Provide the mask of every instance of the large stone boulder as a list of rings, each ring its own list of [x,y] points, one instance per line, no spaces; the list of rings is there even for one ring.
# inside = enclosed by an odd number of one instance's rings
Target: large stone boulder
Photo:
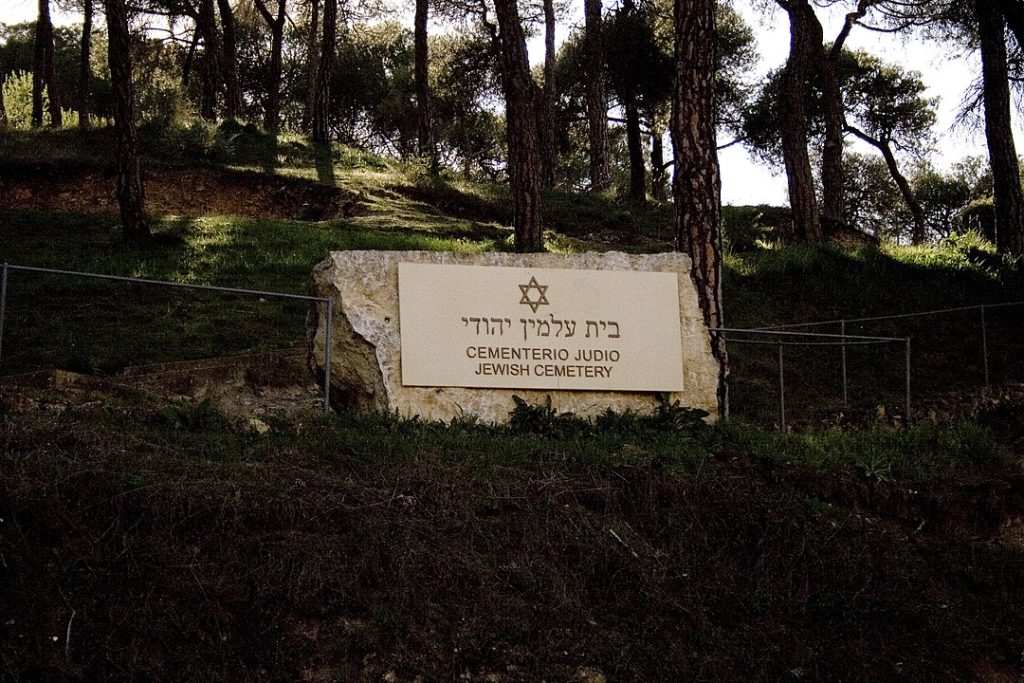
[[[332,300],[333,326],[331,337],[331,403],[336,409],[347,408],[443,421],[472,416],[484,422],[506,422],[515,405],[513,395],[531,403],[542,404],[550,397],[554,409],[590,418],[606,411],[649,413],[658,406],[658,395],[654,392],[470,387],[462,386],[403,386],[398,273],[399,263],[512,267],[521,268],[675,273],[678,291],[682,390],[668,393],[669,401],[717,415],[718,362],[712,356],[709,336],[690,277],[690,259],[684,254],[631,255],[615,252],[570,255],[550,254],[348,251],[334,252],[314,269],[311,286],[312,295]],[[325,304],[312,307],[309,322],[309,360],[312,372],[323,380],[327,322]],[[645,292],[621,292],[618,296],[640,302]]]

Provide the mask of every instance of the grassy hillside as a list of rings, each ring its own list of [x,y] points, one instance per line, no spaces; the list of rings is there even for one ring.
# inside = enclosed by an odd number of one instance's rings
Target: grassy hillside
[[[347,415],[280,422],[262,436],[202,406],[170,410],[138,400],[42,393],[6,394],[0,467],[0,591],[0,675],[14,680],[126,678],[319,680],[620,681],[733,680],[1013,680],[1024,641],[1021,527],[1024,492],[1019,460],[992,431],[977,425],[782,436],[739,428],[705,429],[671,411],[653,420],[610,418],[593,427],[528,411],[509,429],[460,424],[447,427]]]
[[[851,406],[839,401],[837,349],[786,349],[787,400],[797,432],[774,431],[777,349],[732,345],[734,423],[709,428],[683,407],[666,405],[651,418],[608,415],[592,424],[536,406],[521,408],[508,428],[461,422],[448,426],[348,414],[250,415],[216,409],[214,402],[101,382],[62,390],[0,383],[0,680],[143,679],[385,681],[1018,680],[1024,648],[1024,393],[1012,382],[981,396],[978,321],[973,313],[850,326],[852,333],[913,336],[917,423],[909,428],[892,419],[902,401],[902,349],[850,351]],[[312,267],[333,249],[508,249],[508,198],[504,187],[442,178],[340,147],[323,156],[299,140],[271,141],[254,132],[196,128],[146,135],[155,242],[143,251],[122,248],[109,207],[109,131],[20,134],[0,138],[0,261],[304,294]],[[292,347],[304,343],[305,306],[267,300],[13,273],[1,376],[54,366],[110,378],[129,365]],[[726,262],[725,310],[730,326],[757,326],[1024,299],[1020,270],[968,239],[928,248],[763,247],[730,253]],[[552,194],[545,199],[549,249],[668,249],[672,207],[656,205],[635,218],[610,198]],[[1021,315],[1005,308],[988,319],[993,376],[1001,383],[1020,379]]]

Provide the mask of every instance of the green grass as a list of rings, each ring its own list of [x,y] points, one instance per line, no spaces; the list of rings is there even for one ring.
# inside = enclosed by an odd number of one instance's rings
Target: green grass
[[[752,457],[770,460],[782,466],[806,467],[818,473],[851,471],[881,481],[908,481],[923,484],[943,479],[975,476],[980,472],[1008,467],[1012,470],[1020,465],[1020,456],[1011,454],[988,430],[971,421],[963,420],[947,425],[922,424],[905,430],[878,427],[856,430],[818,429],[795,433],[764,430],[729,424],[722,427],[722,438]]]
[[[882,249],[790,246],[731,255],[726,262],[724,293],[726,319],[730,327],[757,327],[809,321],[831,321],[1024,300],[1024,280],[1017,264],[1000,261],[969,242],[952,243],[922,247],[884,245]],[[865,422],[882,406],[889,415],[902,414],[905,397],[903,343],[849,349],[847,354],[850,406],[842,403],[841,351],[837,348],[786,348],[784,355],[789,422],[816,426],[836,420],[839,415]],[[980,312],[975,310],[903,319],[850,323],[845,327],[848,334],[912,339],[912,402],[920,415],[927,411],[927,401],[946,391],[978,391],[984,383]],[[729,350],[733,363],[733,390],[735,414],[763,421],[778,421],[778,389],[777,348],[769,344],[762,347],[733,344]],[[1022,308],[990,309],[986,315],[990,370],[994,383],[1023,380],[1024,370],[1017,359],[1022,355]],[[843,326],[836,322],[799,328],[801,332],[840,334]]]
[[[13,271],[9,276],[8,315],[5,332],[4,374],[54,367],[86,371],[114,372],[128,365],[269,350],[303,343],[305,305],[276,299],[197,292]],[[17,264],[180,282],[304,294],[313,267],[334,249],[484,250],[489,242],[436,236],[418,230],[361,230],[347,224],[248,219],[234,217],[164,218],[154,224],[155,244],[142,250],[125,249],[111,235],[109,218],[0,210],[0,259]]]

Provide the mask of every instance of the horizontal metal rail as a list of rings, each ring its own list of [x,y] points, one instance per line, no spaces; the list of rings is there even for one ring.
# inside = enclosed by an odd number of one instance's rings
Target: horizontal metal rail
[[[848,405],[848,385],[846,352],[848,346],[869,346],[887,344],[900,344],[904,349],[904,378],[905,400],[904,412],[905,424],[909,426],[911,421],[911,339],[907,337],[886,337],[846,334],[844,321],[841,334],[798,332],[766,328],[728,328],[724,327],[710,328],[710,331],[724,335],[728,344],[745,344],[777,347],[779,428],[785,432],[787,425],[786,400],[786,388],[784,364],[784,348],[789,347],[841,347],[842,355],[842,392],[844,405]],[[729,335],[759,335],[762,339],[739,339]],[[725,419],[729,419],[729,407],[726,403]],[[823,339],[827,341],[815,341]]]
[[[894,338],[890,340],[837,342],[784,342],[772,340],[736,339],[727,339],[728,343],[767,346],[808,347],[831,347],[868,346],[881,345],[891,343],[904,343],[906,338]]]
[[[719,328],[709,328],[712,332],[757,334],[771,336],[810,338],[820,338],[888,342],[905,342],[905,337],[889,337],[843,334],[815,333],[794,332],[778,331],[760,328],[731,328],[717,327]]]
[[[57,269],[23,266],[8,264],[7,269],[14,271],[21,271],[53,274],[145,284],[230,293],[309,301],[328,302],[327,298],[269,291],[186,283],[143,278],[139,278]]]
[[[1024,305],[1024,301],[991,303],[931,310],[889,315],[814,321],[766,326],[753,329],[768,331],[773,330],[782,330],[818,326],[881,321],[888,320],[906,319],[959,312],[1018,306]]]
[[[2,360],[2,350],[9,272],[17,271],[85,278],[204,291],[251,296],[322,303],[326,308],[326,322],[327,326],[325,338],[324,363],[323,407],[325,412],[330,412],[330,386],[332,351],[333,302],[330,298],[262,290],[187,283],[95,273],[80,271],[16,265],[3,262],[0,266],[0,360]]]

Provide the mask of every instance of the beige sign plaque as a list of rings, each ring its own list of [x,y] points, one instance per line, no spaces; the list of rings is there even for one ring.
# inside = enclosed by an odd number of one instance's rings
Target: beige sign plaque
[[[399,317],[403,385],[414,386],[677,392],[683,390],[683,377],[678,280],[676,273],[448,265],[399,263]]]

